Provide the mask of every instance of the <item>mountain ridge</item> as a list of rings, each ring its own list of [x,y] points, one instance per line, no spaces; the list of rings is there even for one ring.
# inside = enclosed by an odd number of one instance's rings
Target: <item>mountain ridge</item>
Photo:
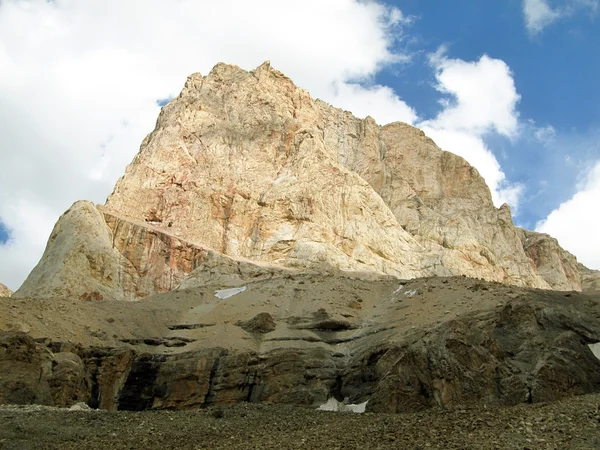
[[[514,227],[509,206],[494,207],[489,189],[477,170],[460,157],[440,149],[422,131],[399,121],[379,127],[371,117],[360,119],[311,96],[267,62],[250,72],[219,62],[207,76],[191,74],[180,95],[162,108],[154,130],[148,135],[103,207],[75,204],[72,209],[87,212],[77,217],[79,226],[67,223],[78,214],[64,214],[56,227],[74,231],[63,235],[62,243],[89,257],[69,263],[50,239],[43,258],[15,296],[49,296],[62,294],[59,284],[49,290],[44,280],[62,280],[70,294],[83,298],[98,296],[135,299],[178,287],[170,281],[156,284],[154,280],[172,277],[178,264],[184,268],[174,279],[181,284],[193,265],[177,260],[178,244],[171,245],[166,253],[154,244],[171,240],[170,235],[193,246],[211,249],[225,258],[244,258],[252,264],[302,269],[330,267],[348,271],[369,271],[404,278],[462,275],[521,286],[562,290],[582,290],[582,274],[593,280],[595,271],[588,273],[550,237]],[[77,271],[90,274],[102,289],[85,288]],[[133,268],[128,254],[147,254],[146,261]],[[163,252],[161,270],[151,269],[157,253]],[[117,243],[113,235],[124,228],[132,230]],[[104,243],[99,249],[94,241],[99,235]],[[110,281],[101,272],[111,270]],[[154,287],[140,290],[139,283]],[[131,277],[143,280],[132,284]]]

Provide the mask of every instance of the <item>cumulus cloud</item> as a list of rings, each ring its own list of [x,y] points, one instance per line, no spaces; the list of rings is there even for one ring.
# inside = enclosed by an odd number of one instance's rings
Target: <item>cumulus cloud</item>
[[[77,198],[103,202],[146,134],[151,131],[159,111],[157,100],[176,96],[190,72],[207,72],[219,61],[237,64],[248,70],[267,60],[317,97],[363,115],[371,114],[379,121],[416,121],[416,114],[391,89],[370,83],[380,68],[408,58],[390,50],[410,20],[397,9],[359,0],[305,0],[300,8],[287,2],[271,0],[225,0],[211,3],[210,8],[200,1],[122,0],[0,0],[0,221],[10,230],[10,240],[0,247],[0,280],[15,290],[38,260],[53,225],[59,215]]]
[[[600,233],[597,232],[600,221],[600,180],[600,161],[597,161],[593,167],[584,175],[582,183],[578,186],[578,190],[571,199],[563,203],[549,214],[547,218],[537,224],[536,231],[547,233],[558,239],[561,245],[566,249],[577,256],[579,261],[590,268],[600,270]]]
[[[418,119],[415,110],[397,97],[392,89],[386,86],[377,85],[369,86],[365,86],[354,83],[336,83],[334,91],[329,97],[331,103],[337,107],[349,110],[356,116],[363,118],[370,115],[380,124],[386,124],[396,121],[400,121],[412,124]]]
[[[569,0],[560,2],[560,4],[553,8],[547,0],[523,0],[522,8],[526,27],[530,35],[535,35],[540,33],[548,26],[562,18],[570,16],[581,10],[587,10],[593,14],[597,12],[599,4],[599,0]]]
[[[447,96],[442,101],[443,108],[434,119],[422,121],[416,125],[421,128],[443,149],[464,157],[469,163],[476,167],[490,188],[495,206],[508,203],[516,213],[523,186],[509,183],[496,158],[485,142],[485,136],[494,133],[513,139],[519,134],[519,116],[516,108],[520,98],[515,87],[512,73],[504,61],[484,55],[477,61],[470,62],[459,59],[451,59],[446,56],[445,49],[441,49],[430,57],[430,62],[436,73],[436,89]]]

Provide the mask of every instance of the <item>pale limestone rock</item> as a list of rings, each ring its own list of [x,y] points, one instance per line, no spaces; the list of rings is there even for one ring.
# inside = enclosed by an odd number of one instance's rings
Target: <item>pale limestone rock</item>
[[[379,127],[372,118],[360,119],[315,99],[267,63],[250,72],[220,63],[206,76],[190,75],[181,94],[162,109],[154,131],[148,135],[103,208],[87,202],[76,203],[58,222],[42,259],[16,296],[76,296],[84,299],[109,298],[131,300],[166,291],[212,283],[239,285],[248,279],[288,275],[291,269],[339,270],[383,273],[402,278],[426,276],[463,275],[522,286],[571,290],[582,289],[580,272],[573,257],[553,242],[514,227],[509,206],[495,208],[483,177],[461,157],[441,150],[422,131],[401,122]],[[585,279],[593,286],[594,272]]]
[[[537,271],[544,280],[555,289],[560,290],[580,290],[583,288],[581,275],[579,266],[576,257],[560,247],[557,240],[546,234],[540,233],[518,228],[518,232],[522,242],[524,250],[533,262]]]
[[[9,288],[4,285],[5,284],[0,283],[0,297],[11,297],[13,293]]]
[[[582,283],[582,290],[588,291],[589,290],[595,290],[600,291],[600,271],[596,270],[591,270],[586,267],[579,262],[577,266],[581,277]]]
[[[117,299],[119,300],[134,299],[132,288],[135,283],[133,278],[135,270],[130,262],[113,248],[113,237],[102,214],[91,202],[81,201],[76,203],[60,217],[51,234],[45,251],[41,259],[20,288],[15,292],[14,297],[75,297],[87,300]]]
[[[185,280],[184,288],[210,283],[240,284],[247,280],[255,280],[290,273],[286,269],[264,265],[259,267],[246,260],[230,258],[214,251],[182,240],[158,230],[150,224],[127,221],[109,213],[87,201],[81,201],[75,203],[57,222],[42,258],[19,290],[15,292],[14,297],[73,297],[85,300],[135,300],[156,293],[173,290]]]
[[[299,268],[324,263],[346,270],[376,271],[403,277],[460,274],[519,285],[547,288],[551,286],[538,274],[524,251],[507,207],[496,210],[484,180],[464,159],[439,149],[422,131],[398,122],[380,128],[370,117],[362,120],[313,98],[266,63],[250,73],[232,65],[218,64],[207,77],[192,74],[180,96],[163,108],[154,131],[144,140],[141,149],[106,203],[107,209],[134,220],[146,220],[192,242],[201,243],[226,254]]]

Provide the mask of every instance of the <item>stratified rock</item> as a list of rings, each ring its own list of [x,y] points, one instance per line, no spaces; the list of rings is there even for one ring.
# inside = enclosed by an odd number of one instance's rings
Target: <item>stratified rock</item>
[[[35,342],[28,334],[17,332],[0,332],[0,404],[37,404],[66,407],[81,401],[89,402],[91,394],[91,388],[88,384],[84,366],[80,358],[75,354],[66,352],[54,354],[44,346]]]
[[[285,270],[265,265],[258,266],[242,259],[233,259],[201,246],[187,242],[149,224],[124,220],[89,202],[81,201],[75,203],[58,221],[52,233],[43,257],[14,296],[19,297],[68,297],[91,301],[96,300],[134,300],[156,293],[169,291],[177,287],[185,280],[184,288],[211,282],[220,282],[230,284],[245,280],[266,278]]]
[[[569,316],[563,306],[518,301],[492,313],[481,312],[445,324],[424,336],[400,346],[392,346],[379,356],[374,371],[383,374],[370,398],[369,410],[381,412],[408,412],[435,406],[450,408],[478,401],[488,404],[514,404],[525,402],[553,401],[571,395],[578,395],[600,389],[600,362],[587,346],[598,338],[599,327],[586,328],[595,322],[575,311]]]
[[[49,309],[43,320],[55,330],[68,314],[73,325],[62,333],[88,343],[91,336],[71,332],[90,322],[89,314],[72,314],[78,310],[96,311],[105,334],[88,329],[88,334],[104,336],[99,347],[32,339],[24,333],[0,333],[0,403],[15,402],[69,406],[83,400],[91,406],[110,410],[189,409],[245,402],[281,403],[317,407],[331,398],[366,405],[368,411],[408,412],[431,408],[457,409],[470,405],[508,405],[551,401],[571,395],[600,392],[600,359],[593,353],[600,341],[600,303],[596,293],[566,293],[519,288],[460,277],[419,279],[401,283],[389,277],[378,280],[305,274],[297,277],[257,281],[227,299],[215,295],[214,287],[188,289],[157,295],[145,302],[98,302],[81,305],[78,301],[56,299],[45,303],[58,306],[54,315]],[[108,333],[135,331],[135,339],[112,339]],[[12,310],[10,302],[0,302],[1,318]],[[48,325],[39,323],[30,334],[41,335]],[[365,307],[357,310],[347,305],[350,297]],[[27,314],[34,302],[18,301]],[[262,313],[248,321],[260,301]],[[113,321],[101,320],[109,314]]]
[[[10,289],[7,288],[4,284],[0,283],[0,297],[11,297],[13,293]]]

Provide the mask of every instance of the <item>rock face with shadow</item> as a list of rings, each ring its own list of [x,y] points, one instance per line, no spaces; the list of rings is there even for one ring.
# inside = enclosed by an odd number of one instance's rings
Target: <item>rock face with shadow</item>
[[[356,404],[367,402],[367,412],[409,412],[432,408],[454,409],[476,404],[505,405],[551,401],[568,396],[600,391],[600,360],[595,357],[589,345],[600,342],[600,296],[596,293],[567,293],[519,288],[467,278],[427,278],[401,282],[391,277],[374,279],[367,274],[340,274],[296,273],[250,283],[230,297],[215,295],[221,285],[183,289],[150,297],[147,301],[130,303],[101,300],[89,301],[52,299],[34,306],[33,300],[22,300],[20,320],[31,332],[4,332],[0,339],[0,403],[35,403],[64,406],[84,401],[93,407],[111,410],[190,409],[246,402],[319,406],[331,398]],[[60,315],[72,317],[70,326],[50,337],[46,330],[60,330]],[[0,318],[12,307],[8,298],[0,304]],[[35,321],[40,314],[47,328]],[[96,322],[90,321],[90,311],[94,311]]]

